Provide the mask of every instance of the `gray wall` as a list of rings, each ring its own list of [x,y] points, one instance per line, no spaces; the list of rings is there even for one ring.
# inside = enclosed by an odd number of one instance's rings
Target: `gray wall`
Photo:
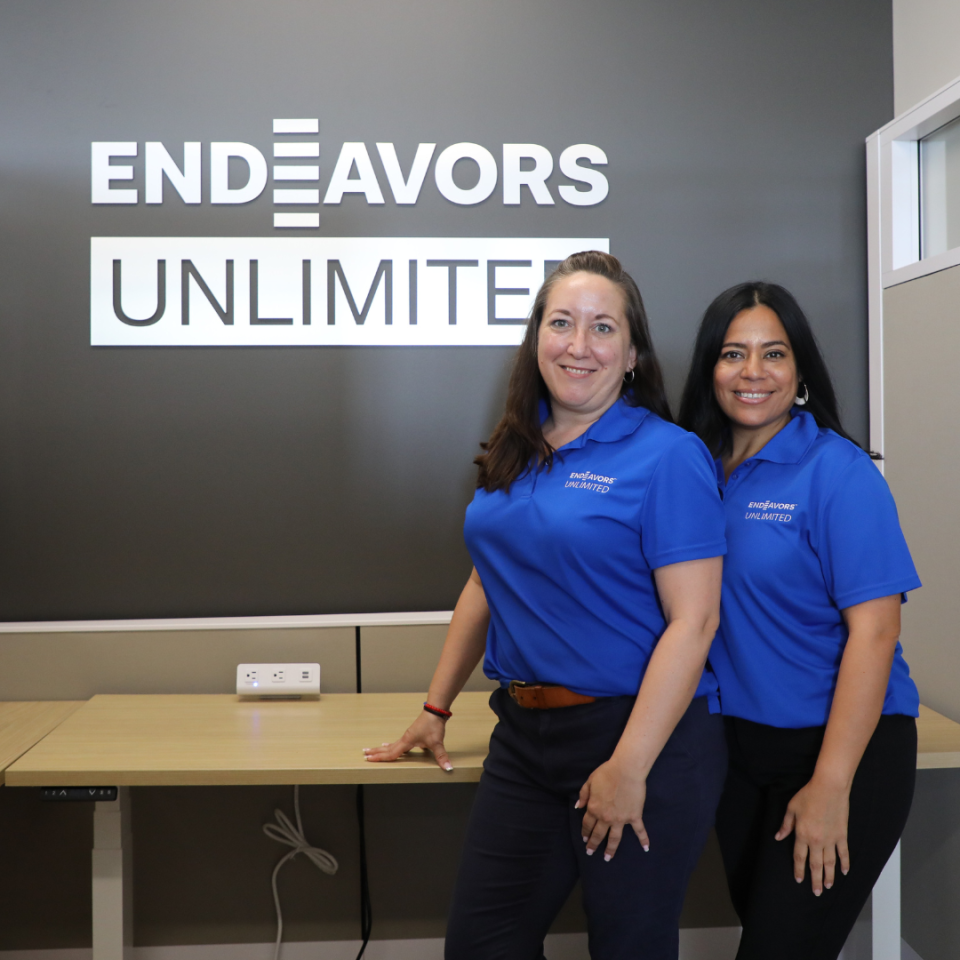
[[[952,0],[893,0],[894,85],[895,91],[895,111],[898,115],[913,107],[960,75],[960,7]]]
[[[887,289],[883,295],[886,476],[896,497],[904,530],[924,585],[903,609],[903,645],[923,702],[955,720],[960,720],[960,661],[958,657],[956,572],[960,558],[957,546],[960,518],[956,505],[957,458],[955,412],[959,401],[955,373],[960,346],[957,323],[960,299],[960,268],[954,268]],[[903,840],[903,937],[924,960],[954,960],[960,953],[960,920],[956,908],[960,887],[960,770],[920,771],[914,804]],[[960,75],[960,10],[953,0],[893,0],[895,101],[897,113],[905,112]]]
[[[459,529],[474,477],[471,461],[501,407],[510,351],[504,348],[146,349],[89,347],[88,239],[105,235],[273,235],[269,191],[245,207],[185,206],[171,190],[160,207],[95,207],[90,204],[89,160],[91,140],[137,140],[140,195],[144,140],[160,140],[179,158],[184,140],[243,140],[270,154],[272,117],[321,117],[321,189],[344,140],[394,141],[405,164],[419,141],[482,143],[497,156],[503,142],[535,142],[557,153],[577,141],[598,144],[608,153],[609,198],[596,207],[503,206],[498,193],[477,207],[458,207],[441,198],[430,178],[416,207],[368,206],[360,195],[321,210],[323,236],[605,236],[641,282],[674,398],[699,314],[717,291],[746,278],[764,277],[790,286],[810,313],[833,367],[850,429],[865,438],[863,138],[892,115],[890,9],[883,0],[674,0],[522,0],[332,0],[323,4],[120,0],[10,0],[0,10],[0,446],[0,619],[42,619],[434,609],[451,607],[470,567]]]
[[[903,647],[925,705],[960,721],[960,646],[957,642],[957,625],[960,620],[960,600],[956,587],[956,572],[960,566],[960,506],[957,502],[956,485],[960,456],[952,440],[956,432],[956,411],[960,398],[955,372],[960,349],[960,268],[956,267],[887,289],[884,294],[885,474],[897,501],[902,526],[923,584],[903,609]]]
[[[955,374],[960,348],[960,268],[956,267],[887,289],[884,294],[885,474],[896,498],[903,528],[923,584],[904,607],[902,637],[904,651],[924,703],[955,720],[960,720],[960,647],[957,642],[957,626],[960,610],[956,580],[960,562],[960,512],[955,491],[959,462],[956,444],[956,412],[960,397]],[[960,770],[919,771],[915,802],[903,841],[903,936],[924,960],[952,960],[960,954],[960,923],[954,905],[960,892]]]
[[[511,351],[501,348],[91,349],[88,325],[88,239],[102,235],[272,236],[269,196],[241,208],[185,207],[174,195],[161,207],[93,207],[89,199],[90,140],[132,140],[141,144],[160,139],[176,155],[185,140],[243,140],[269,154],[272,117],[320,116],[322,187],[342,141],[394,141],[406,163],[419,141],[482,143],[496,155],[504,142],[536,142],[557,153],[570,143],[593,142],[607,151],[610,197],[593,208],[503,206],[497,195],[475,208],[454,207],[428,183],[417,207],[368,207],[361,196],[322,211],[321,234],[333,236],[605,236],[641,282],[673,396],[677,395],[695,324],[706,303],[725,286],[755,276],[786,283],[807,307],[834,368],[850,428],[866,436],[862,139],[892,115],[890,9],[881,0],[674,0],[522,0],[333,0],[324,4],[121,0],[11,0],[0,6],[0,469],[0,619],[45,619],[441,609],[451,607],[470,567],[459,530],[474,478],[470,462],[500,411]],[[271,930],[268,872],[278,854],[258,829],[288,792],[225,790],[135,791],[140,943],[266,940]],[[40,805],[34,792],[2,790],[0,802],[0,882],[0,947],[81,946],[89,933],[89,822],[80,810]],[[182,689],[163,663],[184,638],[10,638],[0,642],[7,696],[67,697],[108,690]],[[432,935],[441,929],[455,856],[440,866],[427,904],[412,918],[396,878],[417,859],[397,838],[416,836],[425,804],[455,852],[470,792],[370,791],[371,828],[386,852],[372,867],[378,936]],[[306,791],[304,810],[312,838],[344,857],[340,880],[294,875],[283,882],[293,937],[355,936],[355,863],[349,790]],[[265,639],[205,636],[190,689],[228,689],[237,659],[271,659],[281,649]],[[734,922],[711,846],[692,886],[684,924],[716,927]],[[350,689],[350,636],[322,651],[315,636],[282,640],[291,659],[316,648],[330,688]],[[364,686],[399,684],[395,657],[405,640],[370,636],[391,673]],[[438,638],[430,636],[413,653],[420,689]],[[36,684],[35,665],[52,668],[50,684]]]

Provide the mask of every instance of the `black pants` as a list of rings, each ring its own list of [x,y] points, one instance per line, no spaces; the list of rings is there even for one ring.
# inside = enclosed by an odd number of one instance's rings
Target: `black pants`
[[[725,718],[729,750],[729,772],[717,816],[717,829],[732,900],[744,928],[737,960],[835,960],[905,827],[913,796],[917,748],[916,721],[909,716],[882,716],[858,767],[851,790],[848,829],[850,871],[845,877],[837,866],[834,886],[817,897],[812,892],[808,865],[805,881],[797,885],[793,875],[793,834],[779,842],[774,840],[790,799],[811,779],[826,728],[781,729],[736,718]]]
[[[581,787],[596,767],[611,757],[634,704],[634,697],[605,698],[591,704],[551,710],[522,709],[501,689],[492,694],[491,705],[498,717],[470,821],[448,924],[446,960],[536,960],[542,956],[543,938],[579,877],[589,926],[590,953],[593,960],[676,960],[678,953],[678,921],[686,886],[710,830],[725,776],[726,758],[722,718],[709,715],[705,697],[693,701],[648,775],[644,819],[650,840],[650,852],[645,854],[629,825],[613,860],[604,863],[602,847],[588,858],[581,837],[582,811],[573,809]]]

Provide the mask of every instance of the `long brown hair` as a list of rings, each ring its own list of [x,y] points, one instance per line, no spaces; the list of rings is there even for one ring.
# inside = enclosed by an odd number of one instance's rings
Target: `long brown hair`
[[[637,355],[633,381],[622,385],[620,395],[632,406],[645,406],[665,420],[673,422],[664,387],[662,372],[651,341],[646,314],[639,288],[615,256],[599,251],[585,251],[568,256],[544,282],[536,296],[524,338],[516,354],[509,383],[505,412],[488,441],[480,444],[484,452],[474,460],[479,469],[477,486],[489,492],[500,489],[508,490],[514,481],[534,465],[543,464],[549,470],[553,464],[554,451],[544,438],[540,423],[540,399],[549,399],[548,391],[539,371],[537,356],[538,333],[550,292],[559,281],[575,273],[584,272],[602,276],[618,286],[623,292],[631,342]]]

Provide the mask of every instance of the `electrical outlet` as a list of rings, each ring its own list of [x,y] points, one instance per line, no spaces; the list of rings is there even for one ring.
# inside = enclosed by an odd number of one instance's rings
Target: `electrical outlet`
[[[237,668],[237,694],[243,697],[263,699],[272,698],[317,698],[320,693],[320,679],[321,669],[319,663],[299,663],[261,664],[240,664]]]

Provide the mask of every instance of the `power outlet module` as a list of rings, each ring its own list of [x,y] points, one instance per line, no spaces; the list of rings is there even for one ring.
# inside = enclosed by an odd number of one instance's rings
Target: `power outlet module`
[[[250,663],[237,665],[236,693],[244,698],[267,699],[281,698],[285,699],[318,698],[320,693],[320,665],[316,663]]]

